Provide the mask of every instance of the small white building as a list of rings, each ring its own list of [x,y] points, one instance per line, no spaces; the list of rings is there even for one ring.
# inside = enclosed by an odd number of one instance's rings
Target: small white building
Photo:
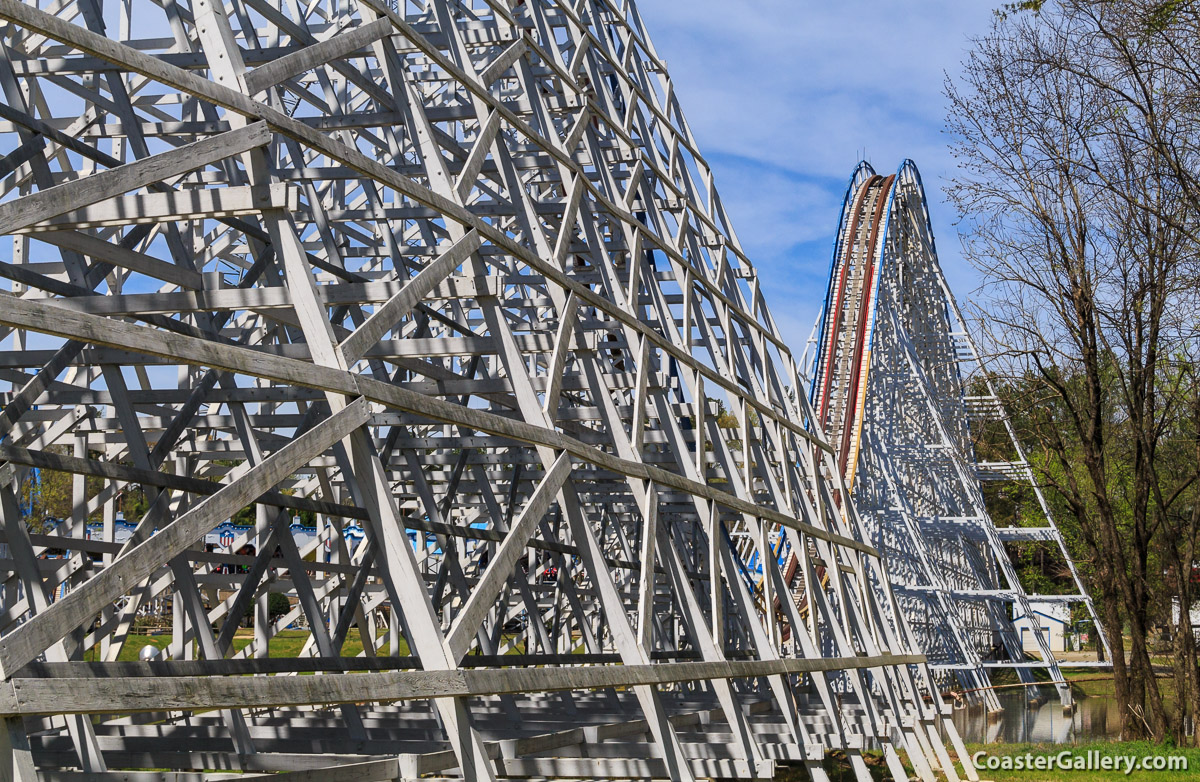
[[[1033,621],[1023,615],[1014,618],[1014,626],[1019,634],[1023,651],[1037,653],[1041,651],[1034,634],[1034,627],[1041,631],[1053,654],[1066,651],[1066,633],[1070,624],[1070,607],[1065,601],[1032,601],[1028,604],[1031,606]]]
[[[1193,633],[1200,641],[1200,600],[1189,609],[1189,616]],[[1178,626],[1180,619],[1180,602],[1178,598],[1174,598],[1172,602],[1172,606],[1171,627],[1168,629],[1172,636]]]

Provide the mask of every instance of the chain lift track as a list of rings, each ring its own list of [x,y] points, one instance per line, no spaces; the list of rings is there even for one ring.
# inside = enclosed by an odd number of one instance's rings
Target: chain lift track
[[[990,687],[989,669],[1010,668],[1026,683],[1034,682],[1033,668],[1047,668],[1052,681],[1062,682],[1061,672],[1039,623],[1031,621],[1041,660],[1027,660],[1013,620],[1034,615],[1031,603],[1082,603],[1095,621],[1095,612],[1004,411],[987,376],[938,263],[923,187],[915,164],[906,160],[895,175],[882,177],[862,162],[850,180],[834,250],[828,292],[812,348],[810,396],[818,420],[837,452],[838,463],[873,544],[881,551],[901,614],[893,619],[911,629],[943,686],[957,685],[996,710],[1001,705]],[[1025,542],[1054,543],[1070,569],[1076,592],[1058,595],[1027,594],[1004,547]],[[981,480],[1022,482],[1036,502],[1043,522],[1033,527],[997,528],[987,510]],[[1014,459],[1006,462],[981,462],[976,458],[971,422],[1000,421]],[[1057,684],[1064,705],[1070,705],[1070,687]],[[983,391],[974,394],[967,387],[973,378]]]
[[[943,741],[966,756],[912,635],[889,619],[899,610],[826,440],[812,431],[808,398],[678,104],[670,79],[631,0],[314,0],[74,0],[0,3],[0,499],[3,511],[0,622],[0,780],[94,781],[519,779],[771,779],[778,762],[802,765],[820,782],[825,752],[843,750],[859,780],[870,780],[863,750],[880,748],[893,774],[905,779],[899,749],[922,781],[978,776],[952,763]],[[51,527],[27,524],[28,487],[67,472],[71,511]],[[169,630],[168,655],[129,661],[140,628],[160,619]]]

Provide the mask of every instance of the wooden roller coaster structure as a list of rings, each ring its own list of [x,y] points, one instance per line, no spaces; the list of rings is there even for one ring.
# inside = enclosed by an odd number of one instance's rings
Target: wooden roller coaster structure
[[[811,344],[810,395],[817,422],[837,452],[837,464],[868,529],[871,542],[881,551],[900,612],[891,621],[911,629],[943,685],[954,681],[995,710],[1000,705],[990,685],[989,670],[1014,669],[1022,682],[1033,684],[1035,668],[1047,669],[1065,706],[1072,696],[1032,605],[1076,605],[1094,622],[1102,650],[1108,645],[1062,537],[989,378],[939,265],[921,179],[914,163],[905,160],[895,175],[880,176],[864,162],[854,172],[845,198],[824,307]],[[1072,592],[1052,595],[1028,594],[1005,546],[1049,545],[1070,569]],[[1038,522],[1027,526],[997,528],[988,510],[983,483],[994,481],[1017,483]],[[981,461],[974,441],[984,425],[992,426],[1007,450],[1005,461]],[[1029,659],[1014,622],[1024,618],[1040,659]],[[1037,698],[1036,686],[1026,691]]]
[[[41,3],[0,0],[0,472],[3,554],[0,558],[0,779],[82,781],[525,779],[770,779],[779,763],[803,765],[818,782],[829,750],[843,751],[859,780],[871,779],[863,752],[878,749],[897,778],[935,779],[977,775],[948,756],[944,741],[966,757],[930,671],[896,616],[878,550],[868,541],[766,302],[640,17],[631,0],[315,0],[69,0]],[[27,497],[54,478],[70,486],[69,510],[49,526],[32,517]],[[169,629],[163,653],[137,651],[146,614]],[[740,425],[718,426],[720,404]]]

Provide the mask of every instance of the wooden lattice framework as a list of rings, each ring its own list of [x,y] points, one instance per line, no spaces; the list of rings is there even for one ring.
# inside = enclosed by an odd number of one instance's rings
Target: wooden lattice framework
[[[0,304],[0,488],[5,546],[0,632],[0,780],[194,780],[236,771],[289,779],[770,777],[778,760],[805,764],[819,781],[823,753],[842,748],[862,780],[869,779],[861,750],[880,747],[895,774],[903,748],[920,779],[958,778],[941,736],[962,750],[923,659],[889,622],[887,579],[798,389],[797,366],[783,343],[635,7],[629,0],[346,1],[58,0],[37,5],[0,0],[0,232],[5,233]],[[73,512],[52,530],[31,530],[21,506],[21,488],[49,471],[73,474]],[[170,603],[171,658],[121,662],[140,610]],[[149,505],[128,541],[115,539],[117,503],[137,490]],[[230,544],[204,547],[204,535],[251,506],[255,524]],[[292,624],[306,627],[300,657],[269,656]],[[316,520],[320,536],[302,549],[287,529],[297,514]],[[286,594],[290,611],[273,619],[269,594]],[[346,546],[348,526],[363,528],[362,544]],[[254,637],[236,632],[249,611]],[[364,651],[342,656],[353,636]]]
[[[912,161],[904,161],[894,176],[880,176],[865,162],[856,167],[846,193],[825,304],[814,338],[810,393],[814,410],[837,453],[838,463],[873,545],[883,553],[899,614],[892,622],[906,626],[942,684],[997,712],[1001,707],[989,673],[1000,668],[1015,672],[1029,698],[1043,697],[1033,671],[1044,669],[1065,707],[1073,703],[1070,690],[1033,607],[1080,605],[1099,629],[1095,611],[1006,414],[941,269],[920,174]],[[1074,589],[1047,596],[1026,590],[1006,548],[1047,544],[1070,572]],[[985,501],[984,481],[1015,484],[1032,511],[1030,526],[998,528]],[[1006,459],[983,460],[974,446],[985,424],[997,430],[990,447]],[[1028,659],[1015,621],[1024,618],[1039,659]],[[1098,649],[1108,646],[1101,629]]]

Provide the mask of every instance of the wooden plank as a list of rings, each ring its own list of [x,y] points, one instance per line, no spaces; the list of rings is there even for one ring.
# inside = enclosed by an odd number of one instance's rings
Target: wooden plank
[[[86,234],[67,230],[56,230],[36,233],[30,238],[64,249],[73,251],[116,266],[150,276],[184,288],[198,289],[203,286],[201,275],[191,270]],[[88,297],[97,300],[108,297]]]
[[[587,177],[576,173],[572,179],[553,255],[556,263],[562,265],[566,259],[572,242],[576,234],[576,221],[582,196],[586,187],[584,183]]]
[[[289,116],[249,99],[242,93],[214,83],[129,47],[71,24],[15,0],[0,0],[0,16],[24,27],[72,45],[84,51],[230,109],[246,117],[266,120],[274,129],[323,152],[353,170],[434,209],[465,226],[478,230],[483,238],[510,253],[566,289],[578,293],[584,303],[604,307],[607,300],[588,287],[568,278],[562,271],[511,239],[504,231],[484,221],[459,204],[436,193],[384,165]],[[449,73],[469,86],[473,82],[412,26],[390,9],[369,0],[363,0],[379,13],[391,19],[395,27]],[[539,140],[546,152],[568,166],[571,158],[548,139],[544,139],[501,102],[482,92],[480,98],[488,101],[503,118],[531,139]],[[609,315],[636,329],[663,350],[690,363],[690,355],[629,314],[614,309]],[[759,414],[775,419],[791,433],[830,453],[833,447],[796,422],[781,417],[767,404],[746,398]],[[645,233],[647,229],[633,216],[590,186],[591,195],[607,211],[618,216],[635,230]],[[697,366],[699,373],[732,393],[739,394],[739,387],[730,379],[705,366]],[[697,272],[677,249],[662,244],[656,237],[647,233],[647,239],[683,268]],[[708,293],[723,302],[731,303],[722,292],[708,288]],[[766,335],[775,344],[786,349],[774,334]],[[759,328],[756,318],[747,318],[747,323]]]
[[[923,663],[925,656],[885,654],[873,656],[744,660],[636,665],[611,665],[514,669],[425,670],[318,676],[119,678],[93,679],[10,679],[0,687],[0,715],[29,715],[62,713],[124,713],[225,708],[257,708],[292,705],[332,705],[357,702],[419,700],[440,697],[473,697],[493,694],[661,685],[684,682],[847,670]]]
[[[149,487],[168,488],[204,496],[214,495],[222,488],[222,483],[159,471],[149,470],[98,460],[62,455],[50,451],[36,450],[0,444],[0,459],[10,463],[80,475],[86,475]],[[364,520],[368,515],[360,508],[272,491],[267,491],[258,498],[257,502],[278,507]]]
[[[628,476],[646,479],[718,502],[722,506],[805,532],[811,536],[878,557],[876,549],[858,540],[837,534],[766,507],[759,506],[705,484],[647,464],[620,458],[561,433],[449,402],[383,382],[302,361],[273,356],[256,351],[65,310],[44,302],[10,298],[0,313],[0,324],[106,345],[122,347],[180,362],[214,367],[296,385],[355,396],[362,395],[378,403],[473,429],[570,452],[576,458]]]
[[[53,381],[80,352],[85,344],[81,342],[68,341],[54,353],[52,357],[38,373],[18,390],[0,412],[0,439],[5,439],[13,427],[47,389]]]
[[[394,782],[399,779],[398,758],[390,758],[356,763],[350,763],[341,765],[264,775],[245,775],[237,777],[238,782]]]
[[[0,781],[5,782],[38,782],[39,776],[36,770],[28,737],[21,719],[17,717],[7,717],[0,729]]]
[[[292,658],[245,658],[218,660],[173,660],[102,662],[33,662],[21,669],[13,678],[134,678],[313,673],[356,673],[419,669],[422,663],[414,656],[370,657]],[[513,668],[564,665],[616,664],[621,662],[619,654],[534,654],[468,655],[461,662],[462,668],[487,668],[504,666]],[[673,653],[657,652],[651,658],[660,661],[694,660],[700,656],[696,653],[686,652]],[[309,563],[325,569],[335,568],[353,573],[352,566],[329,563]],[[46,546],[43,536],[31,536],[36,544]],[[81,550],[85,544],[77,543]]]
[[[112,294],[101,296],[78,296],[58,301],[59,305],[73,310],[101,315],[135,315],[222,311],[243,309],[258,310],[289,308],[293,305],[290,292],[283,286],[202,290],[202,275],[136,253],[139,263],[156,265],[134,265],[114,256],[101,255],[104,249],[84,242],[58,241],[65,237],[79,237],[88,241],[93,237],[71,232],[51,232],[36,235],[37,239],[71,249],[88,248],[80,251],[125,268],[130,268],[194,290],[170,292]],[[385,302],[404,289],[406,284],[397,280],[363,283],[341,283],[319,286],[318,295],[326,306]],[[444,299],[470,298],[498,294],[499,280],[495,277],[448,276],[427,292],[428,297]],[[123,250],[119,246],[108,244],[115,250]],[[107,244],[95,239],[100,246]]]
[[[268,143],[272,134],[265,122],[255,122],[243,128],[214,136],[175,149],[24,196],[0,205],[0,225],[6,233],[12,233],[96,203],[197,169]]]
[[[641,780],[673,778],[666,763],[660,758],[566,758],[506,758],[499,761],[500,773],[513,777],[542,777],[556,779],[618,779]],[[772,778],[774,769],[773,763],[766,763],[761,773],[743,760],[705,758],[689,760],[690,771],[698,778],[717,779]]]
[[[642,532],[641,565],[639,581],[638,616],[638,636],[644,650],[648,653],[653,649],[654,608],[657,590],[657,579],[655,570],[658,529],[659,501],[657,488],[653,482],[647,482],[644,489],[646,496],[641,508],[642,517],[641,534]]]
[[[336,59],[342,58],[368,46],[391,33],[393,28],[388,20],[382,18],[341,32],[325,40],[264,64],[244,75],[249,95],[258,93],[295,76]]]
[[[369,419],[369,406],[365,399],[359,399],[274,453],[262,463],[250,469],[149,539],[125,552],[108,567],[41,613],[0,640],[0,676],[7,678],[72,629],[86,622],[157,569],[163,563],[180,554],[216,525],[254,500]]]
[[[543,401],[543,411],[552,422],[559,409],[559,397],[562,387],[567,356],[573,346],[578,314],[579,299],[573,292],[568,297],[559,321],[559,325],[554,344],[554,351],[549,366],[547,375],[549,383]]]
[[[528,50],[528,46],[524,38],[518,38],[492,61],[479,76],[480,81],[485,87],[489,87],[505,72],[510,69],[517,60]]]
[[[4,178],[23,165],[36,155],[41,153],[46,145],[45,136],[35,135],[28,141],[10,152],[0,159],[0,179]]]
[[[369,347],[415,307],[427,293],[440,283],[455,269],[462,264],[480,247],[481,241],[477,231],[472,230],[456,242],[413,278],[408,284],[374,312],[371,317],[342,342],[339,348],[348,363],[352,363],[366,353]]]
[[[572,467],[570,456],[563,452],[549,468],[516,521],[506,533],[503,543],[492,557],[485,573],[475,585],[466,604],[459,612],[446,638],[445,645],[449,655],[456,661],[460,660],[468,649],[484,616],[492,608],[498,594],[512,575],[516,563],[563,484],[569,478]]]
[[[266,187],[252,187],[238,186],[215,189],[184,190],[114,197],[82,208],[64,212],[51,219],[32,223],[10,233],[20,234],[171,221],[213,219],[255,214],[267,210],[296,211],[299,207],[297,190],[290,185],[277,184]]]
[[[563,149],[569,153],[573,154],[579,145],[593,117],[593,113],[591,109],[589,101],[580,113],[567,135],[563,143]]]
[[[480,123],[480,129],[467,160],[464,164],[455,186],[458,197],[464,202],[473,188],[495,140],[500,126],[501,114],[496,111],[490,111],[485,119]]]

